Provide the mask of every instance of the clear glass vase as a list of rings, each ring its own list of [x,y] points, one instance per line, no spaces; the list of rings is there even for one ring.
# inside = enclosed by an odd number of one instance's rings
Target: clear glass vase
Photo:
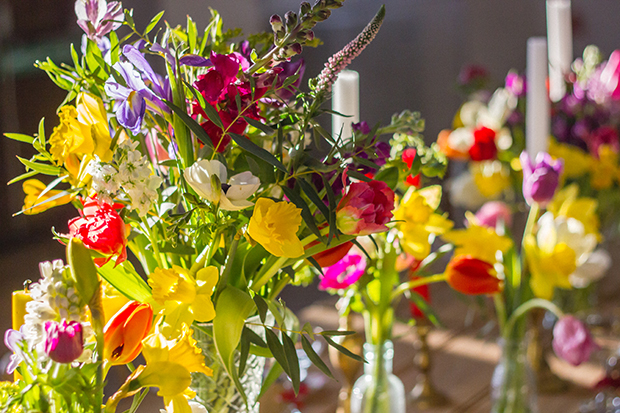
[[[212,336],[200,330],[195,327],[193,336],[197,341],[197,346],[201,348],[205,359],[205,364],[213,370],[213,376],[209,377],[201,373],[192,373],[192,380],[191,389],[196,392],[196,396],[193,400],[203,405],[209,413],[259,413],[258,396],[260,392],[265,364],[265,358],[249,354],[244,374],[240,375],[240,380],[243,386],[247,399],[247,405],[243,400],[235,385],[226,372],[217,354]]]
[[[535,375],[530,366],[527,355],[527,341],[524,337],[516,339],[506,340],[501,339],[499,343],[502,351],[500,360],[494,371],[491,382],[492,413],[538,413]]]
[[[364,357],[367,362],[364,366],[364,373],[354,384],[351,401],[351,413],[405,413],[406,407],[405,389],[401,380],[392,373],[394,351],[392,342],[388,340],[381,345],[364,344]]]

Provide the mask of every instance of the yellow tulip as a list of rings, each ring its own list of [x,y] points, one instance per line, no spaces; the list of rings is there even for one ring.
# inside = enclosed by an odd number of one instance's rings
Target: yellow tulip
[[[22,188],[25,194],[24,205],[22,210],[24,214],[31,215],[37,214],[51,208],[69,203],[74,197],[74,195],[68,193],[62,196],[60,195],[66,191],[56,190],[49,190],[43,194],[46,188],[45,184],[39,180],[35,179],[29,179],[23,182]]]
[[[301,256],[304,252],[303,246],[296,234],[302,222],[301,213],[301,209],[296,207],[293,203],[287,202],[276,202],[268,198],[259,198],[255,205],[254,211],[249,223],[248,230],[249,235],[266,249],[271,254],[278,257],[296,258]]]

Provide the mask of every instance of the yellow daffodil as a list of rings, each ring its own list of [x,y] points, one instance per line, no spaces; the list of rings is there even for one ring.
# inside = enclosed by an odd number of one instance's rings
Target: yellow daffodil
[[[609,145],[604,144],[599,147],[598,151],[599,159],[592,163],[591,168],[591,184],[593,188],[598,190],[610,188],[617,177],[619,172],[618,167],[619,154]]]
[[[551,203],[547,205],[547,210],[557,217],[573,218],[578,220],[584,225],[585,233],[596,235],[599,242],[602,238],[599,232],[600,222],[599,218],[597,214],[598,202],[596,199],[588,197],[578,197],[579,189],[578,184],[571,184],[557,193],[554,197]]]
[[[304,250],[303,246],[296,234],[302,222],[301,213],[301,209],[296,207],[293,203],[287,202],[276,202],[268,198],[259,198],[255,205],[254,211],[249,223],[248,230],[249,235],[266,249],[270,253],[278,257],[296,258],[304,254]]]
[[[191,381],[191,373],[199,372],[212,377],[213,371],[204,364],[204,357],[201,350],[196,347],[196,341],[191,336],[191,331],[187,325],[183,323],[181,336],[176,340],[167,340],[165,336],[158,331],[143,340],[143,354],[146,361],[146,368],[139,373],[138,381],[141,386],[159,388],[158,395],[164,398],[164,403],[169,411],[191,413],[191,409],[187,400],[195,395],[189,388]]]
[[[531,274],[530,285],[535,295],[541,298],[552,299],[555,287],[567,289],[571,288],[570,275],[581,265],[585,263],[597,244],[596,236],[592,234],[586,234],[583,224],[574,218],[556,217],[548,211],[538,220],[538,230],[535,236],[530,234],[524,241],[525,253]]]
[[[552,157],[556,159],[560,158],[564,160],[563,176],[566,178],[577,178],[586,174],[590,169],[595,160],[586,152],[575,146],[558,142],[554,139],[550,139],[548,152]]]
[[[481,194],[490,199],[494,199],[500,196],[503,191],[511,186],[509,170],[499,161],[494,161],[472,162],[470,165],[470,170],[476,185]]]
[[[46,186],[44,183],[36,179],[27,179],[22,185],[25,196],[23,210],[24,214],[30,215],[33,214],[37,214],[51,208],[69,203],[74,197],[74,195],[67,193],[61,194],[66,191],[56,190],[50,190],[44,193]]]
[[[50,151],[53,159],[61,167],[74,155],[80,159],[84,156],[97,155],[102,161],[111,161],[112,153],[110,149],[111,139],[108,126],[106,113],[102,101],[98,98],[85,93],[79,93],[77,100],[77,107],[69,105],[63,106],[59,111],[60,124],[54,129],[49,141],[51,146]]]
[[[463,229],[453,230],[442,236],[443,239],[453,244],[457,247],[454,253],[455,256],[462,255],[468,255],[472,257],[492,264],[498,261],[496,257],[498,250],[505,254],[512,246],[512,240],[505,236],[501,236],[496,233],[494,229],[476,225],[471,222],[469,228]]]
[[[416,190],[413,186],[407,191],[394,214],[394,219],[398,222],[397,226],[399,231],[400,244],[404,251],[410,254],[419,260],[424,259],[431,252],[431,245],[436,235],[441,235],[448,231],[453,227],[453,223],[444,215],[435,213],[441,198],[441,186],[432,186],[421,190]]]
[[[211,296],[219,278],[219,273],[217,267],[209,266],[197,271],[195,280],[187,269],[175,265],[170,269],[162,269],[158,268],[150,274],[148,282],[152,289],[153,298],[156,303],[164,307],[165,321],[161,331],[169,337],[179,332],[183,324],[191,325],[194,320],[201,322],[211,321],[215,316],[215,311]]]

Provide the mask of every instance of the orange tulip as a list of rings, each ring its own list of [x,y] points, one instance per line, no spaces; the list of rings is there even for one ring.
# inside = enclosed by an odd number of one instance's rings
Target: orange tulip
[[[109,320],[104,329],[104,358],[112,365],[117,365],[129,363],[139,355],[142,349],[142,341],[150,332],[153,319],[153,310],[149,304],[141,303],[134,301],[129,302]]]
[[[459,255],[451,259],[447,266],[445,273],[448,284],[455,290],[468,295],[493,294],[501,291],[501,282],[495,275],[493,265],[485,261],[480,260],[468,255]]]
[[[462,160],[464,161],[469,160],[469,154],[450,147],[448,140],[450,135],[452,131],[447,129],[443,130],[438,134],[437,143],[441,152],[445,154],[448,158],[458,160]]]
[[[313,255],[312,258],[314,258],[318,263],[323,268],[332,266],[339,261],[346,255],[353,245],[353,243],[349,241],[339,245]],[[305,248],[308,248],[317,245],[320,241],[313,241]]]

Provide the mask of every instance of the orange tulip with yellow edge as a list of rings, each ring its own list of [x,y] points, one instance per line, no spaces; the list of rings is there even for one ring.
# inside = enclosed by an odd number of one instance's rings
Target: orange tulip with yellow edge
[[[149,333],[151,329],[153,318],[153,309],[149,304],[132,301],[128,303],[110,319],[104,328],[104,359],[111,365],[116,365],[127,364],[136,358],[142,350],[142,341]]]

